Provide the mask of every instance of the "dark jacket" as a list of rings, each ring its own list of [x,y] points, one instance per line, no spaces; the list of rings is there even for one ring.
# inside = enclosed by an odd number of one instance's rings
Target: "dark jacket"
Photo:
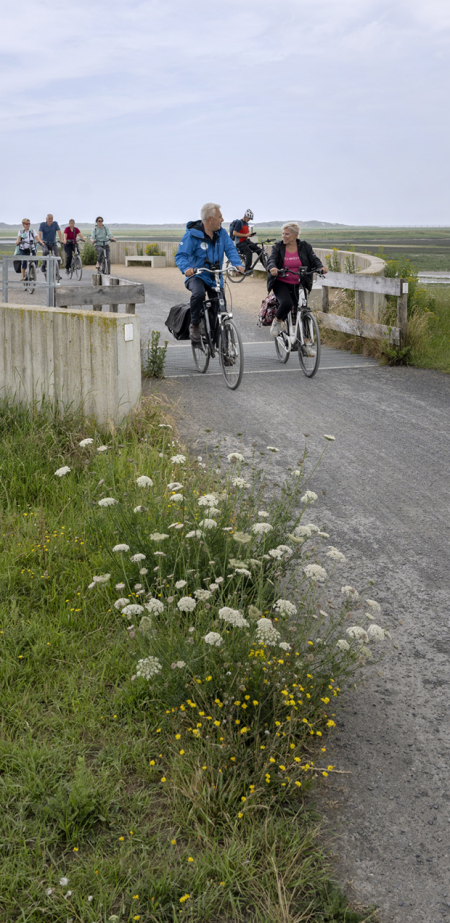
[[[271,254],[268,260],[267,269],[268,269],[267,288],[270,293],[277,278],[270,274],[270,269],[275,267],[279,269],[283,268],[286,246],[282,241],[278,241],[273,246]],[[302,265],[308,269],[320,269],[323,265],[308,242],[298,239],[297,244],[298,254],[301,261]],[[307,279],[305,286],[308,291],[311,291],[313,280],[312,276]]]

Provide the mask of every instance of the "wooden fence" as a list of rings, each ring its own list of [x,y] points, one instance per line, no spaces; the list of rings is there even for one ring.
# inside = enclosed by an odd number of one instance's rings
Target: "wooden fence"
[[[407,304],[408,284],[406,280],[373,275],[353,274],[338,272],[329,272],[321,279],[322,285],[322,309],[314,312],[323,326],[350,334],[373,339],[388,338],[391,344],[399,346],[404,345],[407,335]],[[356,293],[361,292],[375,293],[379,295],[391,295],[397,297],[397,327],[390,327],[383,324],[367,322],[360,317],[361,312],[359,303],[355,300],[355,318],[349,318],[334,314],[329,312],[329,288],[336,289],[350,289]]]

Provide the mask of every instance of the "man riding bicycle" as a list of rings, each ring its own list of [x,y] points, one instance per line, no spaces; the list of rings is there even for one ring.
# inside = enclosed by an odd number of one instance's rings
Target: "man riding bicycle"
[[[57,257],[59,257],[59,250],[56,241],[56,234],[58,233],[61,244],[63,243],[62,233],[58,223],[53,218],[53,214],[48,214],[45,222],[41,222],[38,233],[38,240],[43,249],[43,257],[52,254]],[[47,261],[43,261],[41,268],[44,274],[46,273]]]
[[[91,237],[91,241],[94,245],[97,255],[97,260],[96,269],[99,270],[99,262],[102,249],[104,249],[106,253],[107,264],[109,267],[110,259],[110,252],[109,241],[115,242],[115,238],[111,236],[109,229],[103,222],[103,217],[99,216],[96,220],[96,225],[93,230]]]
[[[249,228],[249,222],[253,220],[254,215],[251,209],[247,209],[242,219],[237,219],[231,223],[230,230],[233,241],[236,245],[238,251],[245,261],[245,272],[249,271],[251,267],[252,257],[252,253],[256,253],[260,254],[263,248],[249,239],[253,233]]]
[[[177,266],[186,277],[185,285],[191,292],[190,306],[191,320],[189,331],[192,342],[200,342],[201,336],[199,324],[201,311],[206,292],[209,298],[215,299],[214,279],[208,269],[217,266],[222,267],[224,253],[239,272],[244,273],[237,249],[227,233],[221,226],[224,219],[219,205],[215,203],[206,203],[201,210],[201,220],[188,222],[185,233],[179,246],[175,259]],[[195,275],[195,270],[204,268],[205,271]]]

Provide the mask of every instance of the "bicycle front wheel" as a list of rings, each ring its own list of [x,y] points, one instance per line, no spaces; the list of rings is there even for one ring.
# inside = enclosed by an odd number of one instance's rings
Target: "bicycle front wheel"
[[[301,367],[304,373],[308,378],[312,378],[316,373],[319,367],[320,363],[321,346],[320,341],[320,334],[317,322],[314,316],[308,312],[302,316],[301,321],[304,341],[303,344],[298,341],[298,356]]]
[[[81,282],[82,276],[82,265],[81,258],[79,254],[77,254],[76,257],[73,257],[72,262],[73,272],[77,280]]]
[[[282,332],[275,338],[275,348],[277,356],[278,361],[283,364],[287,364],[290,354],[289,341],[286,333]]]
[[[206,373],[209,365],[210,357],[210,350],[205,338],[202,337],[201,341],[197,342],[195,341],[191,341],[192,352],[196,368],[202,374]]]
[[[237,389],[241,383],[244,367],[244,359],[242,341],[238,330],[232,320],[228,319],[224,323],[223,327],[220,333],[219,352],[219,359],[223,375],[227,385],[232,390]]]
[[[33,294],[36,286],[36,266],[34,262],[31,262],[28,267],[28,286],[27,286],[29,294]]]
[[[227,279],[234,284],[239,284],[244,280],[245,276],[243,273],[238,272],[237,268],[230,263],[229,263],[226,270]],[[242,257],[240,253],[239,255],[242,261]]]

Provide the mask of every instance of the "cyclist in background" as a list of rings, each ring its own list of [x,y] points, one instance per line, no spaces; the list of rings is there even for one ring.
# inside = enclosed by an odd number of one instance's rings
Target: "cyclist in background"
[[[75,250],[76,242],[78,235],[83,242],[86,240],[83,236],[80,231],[75,225],[74,219],[70,219],[68,225],[64,231],[64,248],[66,255],[66,275],[69,275],[70,268],[73,254]]]
[[[96,250],[98,259],[100,256],[100,250],[104,247],[106,251],[108,265],[110,261],[110,252],[109,241],[115,242],[115,238],[111,236],[109,229],[103,222],[103,218],[99,216],[96,220],[96,224],[91,235],[91,240]],[[99,260],[97,260],[96,269],[99,269]]]
[[[247,209],[242,219],[237,219],[231,223],[230,230],[233,241],[245,262],[244,268],[246,272],[250,271],[252,259],[252,253],[261,253],[262,249],[259,245],[249,240],[253,233],[249,228],[249,222],[253,220],[254,216],[252,210]]]
[[[201,338],[199,325],[200,315],[206,292],[209,298],[216,299],[214,278],[207,270],[215,266],[222,268],[224,253],[239,272],[244,273],[236,247],[222,226],[223,219],[220,206],[215,203],[206,203],[201,210],[201,220],[188,222],[185,233],[179,246],[175,259],[177,266],[186,277],[185,285],[191,292],[190,306],[191,320],[189,331],[192,342],[200,342]],[[198,275],[194,274],[195,269],[205,267],[205,271]]]
[[[22,219],[22,228],[19,232],[16,242],[21,256],[32,255],[36,255],[36,236],[29,219]],[[24,280],[27,261],[23,260],[21,263],[21,272],[22,280]]]
[[[46,221],[41,223],[38,232],[38,240],[43,248],[43,256],[51,254],[59,258],[59,250],[56,241],[56,234],[58,233],[61,244],[63,243],[63,239],[59,224],[53,219],[53,215],[49,213],[47,216]],[[43,273],[46,273],[47,264],[45,260],[41,267]]]
[[[272,336],[277,337],[283,328],[283,324],[292,308],[297,306],[299,294],[299,284],[298,271],[301,266],[307,269],[320,269],[325,273],[329,270],[324,267],[308,242],[299,239],[300,227],[297,222],[288,222],[282,226],[282,239],[274,244],[267,265],[268,270],[267,287],[269,292],[273,291],[278,301],[278,308],[270,330]],[[312,287],[312,276],[305,286],[310,291]],[[280,270],[284,270],[287,274],[280,279],[277,278]]]

